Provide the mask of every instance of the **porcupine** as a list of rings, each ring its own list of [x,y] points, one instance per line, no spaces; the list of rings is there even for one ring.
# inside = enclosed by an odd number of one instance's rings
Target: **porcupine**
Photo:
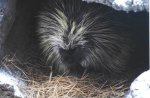
[[[97,4],[93,3],[89,4],[80,0],[47,0],[43,7],[40,11],[38,17],[38,35],[41,42],[40,45],[46,58],[48,64],[54,66],[58,73],[63,73],[67,74],[72,73],[79,73],[85,70],[91,70],[110,73],[112,74],[125,72],[128,67],[130,62],[131,57],[132,53],[131,32],[133,32],[130,27],[124,24],[121,18],[124,14],[122,16],[122,12],[118,12],[111,8],[101,4]]]

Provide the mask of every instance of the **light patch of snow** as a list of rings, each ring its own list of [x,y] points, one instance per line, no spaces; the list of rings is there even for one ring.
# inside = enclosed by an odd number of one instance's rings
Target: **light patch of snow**
[[[141,0],[134,0],[133,3],[135,5],[142,5],[143,3],[143,1]]]
[[[85,1],[89,3],[90,2],[92,2],[104,4],[113,8],[116,10],[122,10],[127,12],[131,11],[135,11],[134,12],[146,10],[148,13],[149,11],[149,0],[83,0],[81,1]]]
[[[129,94],[124,98],[150,98],[150,70],[144,72],[134,80],[130,87],[130,89]]]
[[[145,3],[141,0],[134,0],[132,6],[132,7],[135,12],[140,11],[141,11],[145,8],[144,7],[140,6],[144,4]]]
[[[24,96],[22,92],[20,91],[19,86],[25,85],[24,84],[24,83],[16,78],[12,76],[11,76],[5,72],[4,71],[0,71],[0,83],[1,85],[6,84],[7,84],[13,87],[15,94],[14,95],[18,97],[24,98]]]
[[[114,0],[112,3],[112,7],[118,10],[123,10],[128,11],[130,10],[132,4],[132,0]],[[118,9],[118,8],[119,8],[120,9]]]
[[[121,6],[127,8],[131,5],[132,1],[133,0],[114,0],[113,4],[115,4],[119,6]]]

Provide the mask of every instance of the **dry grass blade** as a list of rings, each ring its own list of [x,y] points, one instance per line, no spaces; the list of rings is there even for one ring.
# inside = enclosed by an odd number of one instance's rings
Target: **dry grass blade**
[[[86,74],[79,78],[78,77],[70,76],[56,76],[52,77],[52,72],[48,75],[50,76],[46,76],[42,74],[35,74],[33,70],[34,69],[32,69],[24,64],[23,64],[19,62],[13,58],[4,58],[7,60],[4,60],[5,65],[10,65],[8,66],[4,66],[9,68],[11,67],[9,66],[14,67],[22,72],[25,76],[30,77],[25,79],[28,79],[22,81],[26,81],[26,82],[28,86],[26,87],[20,87],[24,89],[28,95],[27,98],[121,98],[126,94],[124,93],[128,90],[128,86],[126,86],[126,81],[124,80],[119,80],[111,82],[107,82],[109,81],[105,79],[103,75],[98,75],[93,77],[92,75],[88,75]],[[106,80],[102,82],[99,81],[104,80]],[[36,81],[39,79],[41,81]]]
[[[127,87],[124,86],[125,81],[116,82],[116,83],[112,85],[108,85],[107,82],[103,83],[98,83],[93,81],[89,81],[89,79],[88,77],[80,78],[68,76],[54,76],[56,77],[51,77],[50,80],[43,82],[45,83],[32,82],[30,87],[28,88],[27,89],[30,95],[30,98],[113,98],[111,97],[118,98],[122,98],[125,94],[126,89],[127,91]]]

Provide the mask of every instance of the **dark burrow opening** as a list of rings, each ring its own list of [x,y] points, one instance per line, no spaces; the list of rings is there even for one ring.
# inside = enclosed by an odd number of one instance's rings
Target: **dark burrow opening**
[[[49,75],[50,71],[50,66],[45,63],[46,62],[43,57],[43,55],[39,46],[39,39],[37,35],[36,28],[36,17],[42,4],[43,0],[18,0],[16,4],[16,11],[15,20],[10,31],[9,32],[6,38],[4,46],[5,55],[4,57],[10,56],[8,57],[14,57],[14,56],[18,59],[16,60],[20,62],[24,65],[22,66],[20,66],[24,69],[26,69],[26,66],[32,69],[33,73]],[[133,34],[136,40],[136,44],[139,44],[134,53],[135,54],[133,57],[134,60],[133,61],[135,71],[131,72],[132,74],[136,74],[135,77],[143,71],[148,69],[149,53],[149,31],[148,33],[149,25],[148,21],[149,23],[148,13],[146,12],[130,12],[128,13],[120,11],[120,13],[121,13],[127,16],[125,22],[129,23],[127,24],[131,26],[132,26],[135,31],[139,31]],[[138,65],[142,65],[143,66],[138,66]]]

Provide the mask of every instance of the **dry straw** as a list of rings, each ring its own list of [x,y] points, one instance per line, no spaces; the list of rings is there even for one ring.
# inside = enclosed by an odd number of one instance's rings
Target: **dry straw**
[[[123,98],[125,94],[128,89],[127,85],[126,87],[125,85],[125,81],[121,80],[119,81],[115,81],[111,82],[111,83],[107,81],[99,83],[99,79],[91,79],[89,75],[85,76],[85,75],[80,78],[75,77],[71,76],[61,76],[49,77],[49,79],[41,83],[41,82],[30,81],[30,85],[27,89],[28,92],[30,97],[28,98]],[[103,78],[102,76],[101,78]]]
[[[22,70],[24,75],[29,77],[25,79],[25,80],[28,86],[20,88],[24,89],[27,94],[27,98],[123,98],[126,93],[126,92],[128,89],[127,81],[125,80],[112,80],[106,79],[104,75],[100,74],[99,75],[95,74],[89,75],[90,74],[85,74],[81,77],[67,76],[52,76],[52,72],[51,71],[50,76],[47,76],[43,74],[35,74],[33,70],[36,70],[29,67],[25,66],[25,64],[21,63],[18,64],[18,60],[10,58],[5,58],[5,65],[14,66],[19,69],[23,68]]]

